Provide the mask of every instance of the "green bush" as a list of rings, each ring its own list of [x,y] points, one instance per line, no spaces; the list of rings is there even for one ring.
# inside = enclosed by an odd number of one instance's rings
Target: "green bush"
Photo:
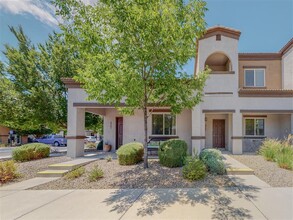
[[[13,149],[12,153],[12,157],[15,161],[19,161],[21,162],[44,158],[49,156],[50,152],[50,148],[48,145],[40,143],[33,143],[31,144],[27,144],[17,148]]]
[[[279,148],[276,154],[275,159],[279,167],[286,169],[292,170],[293,168],[293,149],[288,143],[284,142],[281,144],[283,144],[281,148]]]
[[[225,166],[222,155],[220,151],[216,149],[203,149],[199,155],[200,160],[202,160],[205,165],[210,173],[222,175],[225,174],[226,171]]]
[[[200,160],[197,158],[189,158],[186,160],[186,164],[183,167],[182,171],[183,175],[184,178],[189,180],[192,181],[201,179],[205,177],[206,173],[206,167],[204,163]]]
[[[67,179],[75,179],[79,177],[85,173],[85,169],[84,167],[80,167],[78,168],[73,170],[66,174],[65,177]]]
[[[169,167],[179,167],[184,165],[184,161],[186,156],[187,156],[187,144],[184,140],[177,139],[173,139],[166,141],[160,145],[158,152],[159,160],[161,165]]]
[[[202,160],[206,160],[210,158],[222,159],[222,155],[220,151],[216,149],[210,149],[206,148],[204,149],[200,152],[199,157]]]
[[[90,182],[96,181],[104,176],[104,172],[97,166],[95,166],[89,173],[88,178]]]
[[[222,159],[219,159],[211,157],[205,160],[203,160],[204,163],[207,167],[210,173],[214,174],[218,174],[221,175],[225,174],[226,170],[225,165]]]
[[[0,162],[0,183],[5,183],[14,179],[20,176],[19,175],[17,172],[17,168],[14,162],[14,161],[11,160],[9,161]]]
[[[138,142],[132,142],[121,146],[117,151],[118,160],[120,165],[132,165],[137,163],[141,161],[144,153],[144,149],[142,144]]]
[[[262,155],[266,160],[271,161],[275,161],[276,157],[276,155],[281,147],[282,147],[282,143],[280,141],[273,139],[265,139],[267,140],[263,141],[261,146],[259,150],[260,155]]]

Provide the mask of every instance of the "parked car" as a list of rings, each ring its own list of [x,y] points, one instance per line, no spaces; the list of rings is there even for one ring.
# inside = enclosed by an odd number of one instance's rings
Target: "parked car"
[[[45,143],[43,144],[48,144],[56,146],[67,146],[67,139],[60,135],[47,135],[43,136],[44,137],[34,139],[34,142]]]
[[[97,140],[95,136],[86,136],[86,138],[84,140],[85,143],[90,143],[88,142],[95,143]]]

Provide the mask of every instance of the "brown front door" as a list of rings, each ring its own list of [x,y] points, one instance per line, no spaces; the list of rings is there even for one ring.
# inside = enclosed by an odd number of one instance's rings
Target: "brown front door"
[[[225,146],[225,120],[213,120],[213,147],[218,148],[224,148]]]
[[[123,117],[117,117],[116,120],[116,149],[118,149],[123,143]]]

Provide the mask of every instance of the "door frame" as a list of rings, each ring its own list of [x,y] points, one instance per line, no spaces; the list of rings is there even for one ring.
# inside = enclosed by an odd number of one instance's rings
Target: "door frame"
[[[123,142],[123,130],[124,126],[123,117],[116,117],[115,122],[116,122],[115,135],[116,142],[115,145],[116,145],[115,148],[117,151],[120,146],[118,144],[118,132],[119,134],[118,129],[118,120],[121,119],[122,119],[122,144]]]
[[[226,119],[213,119],[212,124],[212,140],[213,148],[222,149],[226,148]],[[217,147],[215,146],[214,131],[214,122],[217,121],[222,121],[223,123],[223,132],[222,136],[224,141],[223,144],[223,146],[221,147]]]

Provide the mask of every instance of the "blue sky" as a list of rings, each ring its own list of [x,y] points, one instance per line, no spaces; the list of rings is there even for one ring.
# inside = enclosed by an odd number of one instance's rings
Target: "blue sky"
[[[239,52],[278,52],[293,36],[293,0],[207,0],[207,6],[209,10],[206,14],[206,20],[208,27],[219,25],[231,27],[240,30],[242,33],[239,42]],[[58,30],[58,20],[54,15],[54,8],[49,4],[49,0],[0,0],[0,50],[3,51],[3,44],[7,43],[15,46],[16,42],[7,25],[14,26],[22,25],[26,34],[31,39],[33,43],[38,43],[46,41],[48,34],[54,30]],[[194,61],[192,61],[185,66],[188,72],[193,73]],[[87,3],[93,2],[96,0],[82,0]],[[1,52],[0,59],[5,60]]]

